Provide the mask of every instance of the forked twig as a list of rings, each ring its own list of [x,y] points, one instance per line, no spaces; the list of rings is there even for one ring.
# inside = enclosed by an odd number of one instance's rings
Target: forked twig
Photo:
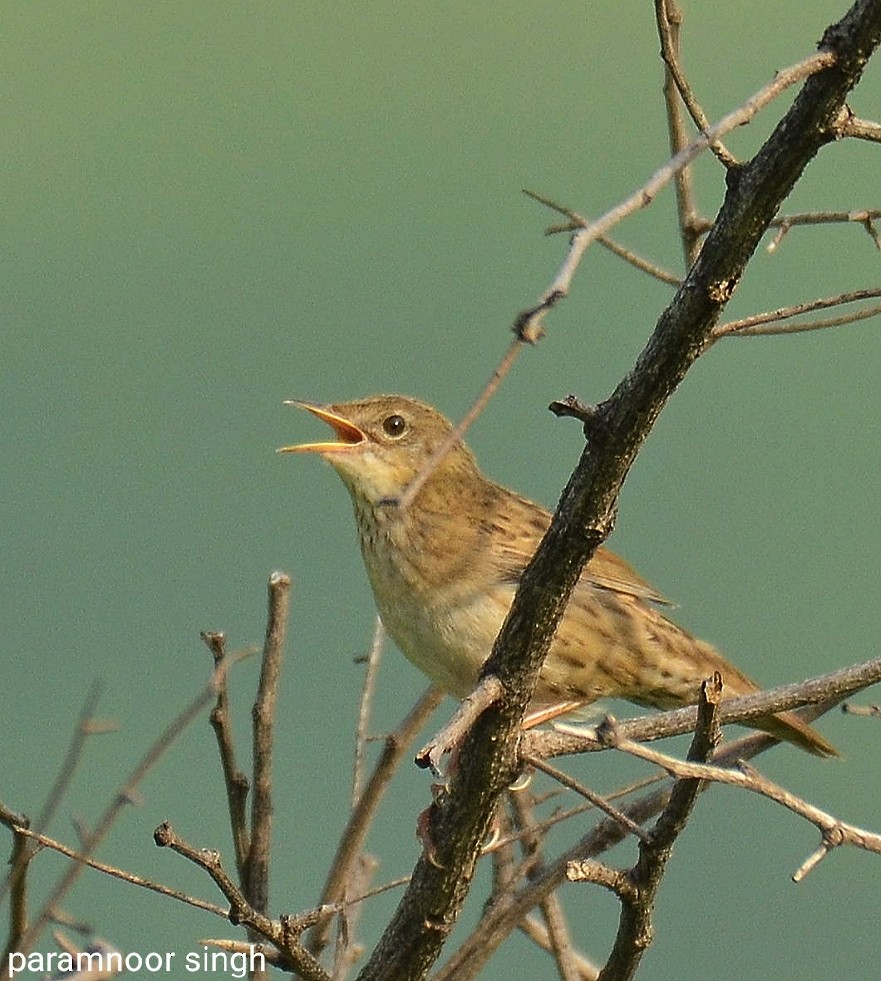
[[[165,729],[149,748],[101,816],[78,854],[79,859],[89,859],[107,835],[126,805],[136,797],[137,788],[186,728],[195,721],[215,696],[217,683],[230,668],[252,652],[246,651],[229,657],[216,668],[207,684]],[[54,910],[76,881],[86,865],[81,860],[71,863],[55,885],[45,903],[24,934],[18,939],[16,950],[21,953],[29,952],[49,920]],[[4,978],[8,978],[8,968],[4,965]]]
[[[754,768],[740,760],[733,769],[689,761],[682,761],[644,745],[612,735],[613,743],[617,749],[657,765],[676,778],[696,779],[729,784],[765,796],[814,824],[821,833],[822,843],[793,874],[793,881],[799,882],[835,847],[846,844],[881,855],[881,835],[852,825],[835,818],[765,777]]]

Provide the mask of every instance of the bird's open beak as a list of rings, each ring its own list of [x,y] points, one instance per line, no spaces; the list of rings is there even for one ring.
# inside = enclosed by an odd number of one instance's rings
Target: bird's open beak
[[[330,425],[338,437],[338,441],[306,443],[282,447],[276,451],[280,453],[299,452],[312,452],[321,453],[345,451],[366,441],[367,436],[361,429],[343,417],[331,411],[328,407],[306,401],[296,400],[286,400],[284,404],[303,408],[324,421]]]

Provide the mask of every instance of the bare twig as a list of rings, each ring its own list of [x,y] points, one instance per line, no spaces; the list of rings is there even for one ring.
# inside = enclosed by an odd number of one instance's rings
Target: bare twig
[[[25,832],[29,829],[29,819],[24,815],[18,814],[0,803],[0,822],[12,832],[13,840],[10,862],[11,869],[5,882],[10,885],[9,931],[4,951],[0,958],[0,964],[5,964],[10,952],[19,950],[21,939],[27,929],[28,919],[28,889],[27,866],[34,854],[27,836]]]
[[[224,675],[218,687],[216,700],[210,716],[210,722],[217,742],[226,791],[228,813],[234,846],[236,865],[240,881],[244,881],[247,873],[247,860],[250,849],[250,836],[247,823],[247,798],[250,786],[247,775],[237,766],[230,710],[228,677]],[[201,637],[211,652],[216,668],[226,656],[226,639],[224,633],[217,631],[202,631]]]
[[[533,830],[538,833],[542,833],[573,818],[597,809],[595,803],[589,802],[555,812],[548,817],[536,823]],[[605,801],[610,802],[624,798],[659,783],[665,779],[664,774],[659,772],[655,775],[636,781],[603,796]],[[496,849],[502,848],[511,844],[519,839],[519,832],[512,832],[508,834],[502,834],[496,840],[486,847],[485,851],[494,853]]]
[[[303,930],[311,926],[323,911],[310,911],[297,917],[286,917],[279,921],[273,921],[250,903],[223,867],[219,852],[204,848],[196,848],[176,833],[169,823],[165,822],[154,830],[154,841],[158,847],[169,848],[206,872],[231,904],[229,916],[233,922],[266,939],[286,955],[285,969],[297,971],[305,981],[333,981],[318,962],[299,942],[299,937]]]
[[[774,80],[756,93],[742,105],[728,114],[704,132],[653,174],[643,185],[627,198],[574,234],[567,254],[555,278],[536,305],[520,314],[513,325],[518,337],[538,338],[543,334],[542,323],[547,312],[569,293],[573,277],[587,248],[602,235],[630,215],[650,205],[659,192],[686,167],[712,144],[728,132],[750,121],[758,112],[791,86],[835,63],[835,55],[830,51],[820,51],[793,65],[776,73]]]
[[[253,790],[251,812],[250,847],[247,864],[248,874],[242,885],[250,903],[263,914],[268,908],[272,818],[272,777],[271,773],[275,711],[288,615],[291,584],[290,577],[280,572],[273,572],[268,583],[269,606],[263,656],[257,698],[253,707]]]
[[[669,285],[679,285],[681,278],[644,258],[606,235],[602,235],[598,241],[603,247],[639,270]],[[587,218],[557,202],[545,195],[523,187],[522,192],[534,200],[569,218],[566,223],[546,228],[545,234],[550,235],[564,232],[568,233],[587,226],[590,222]]]
[[[554,892],[545,897],[540,907],[547,928],[548,948],[554,959],[561,981],[580,981],[581,973],[575,958],[576,952],[572,944],[566,919],[559,896]],[[528,877],[536,877],[545,864],[542,852],[542,839],[534,830],[532,794],[528,790],[510,793],[508,797],[517,825],[521,832],[521,846],[528,865]]]
[[[710,124],[686,80],[681,65],[680,32],[682,12],[675,0],[655,0],[656,21],[661,45],[661,55],[665,63],[665,71],[663,91],[666,111],[669,147],[672,155],[680,153],[688,144],[688,137],[682,114],[682,103],[686,105],[699,130],[704,131]],[[679,231],[686,268],[691,266],[698,254],[701,235],[695,201],[692,167],[688,166],[677,172],[675,184]],[[711,145],[711,149],[725,166],[731,166],[733,161],[720,140]]]
[[[460,704],[453,717],[433,739],[416,754],[416,764],[422,768],[429,768],[436,777],[443,777],[441,758],[448,753],[454,753],[461,743],[465,734],[471,730],[477,717],[498,700],[503,693],[503,688],[498,678],[488,675],[482,679],[478,685]]]
[[[648,833],[632,820],[622,811],[611,804],[607,798],[594,792],[565,773],[536,756],[523,753],[522,757],[524,762],[545,773],[564,786],[586,799],[595,807],[607,814],[611,819],[619,821],[628,832],[645,841],[649,839]]]
[[[865,140],[872,142],[881,143],[881,124],[872,120],[861,119],[853,114],[848,107],[844,107],[839,117],[839,121],[835,131],[838,138],[844,138],[848,137]]]
[[[530,914],[521,921],[520,928],[525,935],[532,939],[534,943],[551,953],[553,952],[552,944],[548,927],[534,916]],[[582,981],[597,981],[599,970],[590,960],[577,950],[572,950],[570,959],[577,972],[577,977]]]
[[[78,765],[82,759],[86,741],[89,736],[114,731],[119,727],[115,724],[99,724],[92,718],[103,689],[102,683],[95,682],[87,695],[76,722],[66,753],[54,782],[37,817],[30,825],[33,831],[42,832],[46,830],[64,797]],[[27,878],[28,864],[34,853],[23,835],[15,832],[9,872],[0,883],[0,903],[10,891],[10,927],[6,949],[0,957],[0,963],[4,963],[10,951],[17,950],[20,939],[27,925]]]
[[[103,682],[97,680],[89,690],[76,722],[67,751],[56,778],[41,810],[33,824],[33,829],[40,832],[45,831],[48,827],[63,800],[77,767],[82,758],[86,741],[90,736],[117,731],[120,725],[115,722],[99,722],[94,719],[94,713],[104,688]],[[0,887],[0,901],[4,894]]]
[[[600,973],[600,981],[624,981],[633,977],[642,957],[653,938],[652,915],[655,899],[672,852],[673,844],[684,829],[703,786],[701,778],[688,775],[687,779],[677,779],[672,788],[669,800],[654,826],[649,837],[639,841],[639,858],[627,877],[630,890],[619,894],[621,905],[618,931],[607,962]],[[722,677],[718,674],[702,685],[697,724],[688,757],[701,763],[710,758],[721,737],[717,714],[722,694]]]
[[[813,212],[780,216],[771,223],[771,227],[776,227],[778,231],[766,248],[769,253],[776,252],[785,238],[793,227],[836,223],[855,223],[861,225],[872,240],[876,248],[881,250],[881,239],[874,223],[881,215],[881,211],[873,209],[859,209],[846,212]]]
[[[375,691],[379,664],[385,638],[385,629],[378,614],[375,619],[374,632],[370,648],[366,660],[366,668],[358,714],[353,765],[352,792],[352,809],[356,807],[363,789],[363,776],[364,758],[368,736],[373,698]]]
[[[855,209],[847,211],[821,211],[785,214],[779,216],[770,222],[770,227],[785,229],[802,226],[855,223],[865,226],[867,222],[871,222],[881,218],[881,209]]]
[[[422,696],[397,729],[386,737],[384,748],[369,780],[343,832],[323,889],[320,902],[322,906],[327,907],[345,900],[352,865],[357,859],[380,802],[394,773],[408,748],[432,713],[444,698],[444,692],[432,686]],[[326,947],[331,915],[317,921],[308,946],[317,955]]]
[[[768,335],[815,330],[868,318],[881,312],[881,306],[876,306],[856,311],[838,318],[832,318],[825,320],[803,321],[795,324],[783,325],[778,322],[816,310],[830,308],[881,296],[881,288],[872,288],[839,294],[785,307],[718,325],[713,330],[712,335],[714,340],[730,336],[747,336]]]
[[[138,887],[143,888],[220,917],[226,919],[229,911],[227,908],[202,900],[132,872],[86,856],[81,852],[51,837],[23,827],[16,827],[16,832],[22,836],[32,840],[41,846],[57,852],[89,868]]]
[[[809,332],[819,330],[848,325],[878,316],[881,312],[881,304],[837,316],[807,321],[800,321],[784,325],[759,327],[734,331],[729,336],[735,337],[758,336],[769,336]]]
[[[781,686],[750,695],[724,699],[718,711],[719,724],[748,723],[752,719],[813,704],[833,705],[848,695],[881,681],[881,657],[798,683]],[[546,759],[573,753],[602,751],[604,745],[592,727],[570,727],[558,724],[559,731],[530,731],[523,735],[523,751]],[[620,733],[635,741],[651,741],[694,730],[697,714],[696,707],[691,707],[617,722]]]
[[[356,939],[357,926],[364,909],[364,903],[342,902],[339,906],[339,928],[337,932],[333,960],[333,976],[336,981],[342,981],[363,954],[365,946]],[[346,891],[350,894],[364,894],[368,891],[367,887],[379,867],[378,860],[362,851],[352,865]]]
[[[682,278],[657,264],[652,262],[607,236],[603,235],[598,240],[599,244],[638,270],[668,285],[677,286],[681,283]]]
[[[665,97],[668,107],[668,120],[678,120],[674,126],[671,122],[671,148],[677,153],[685,147],[684,132],[672,91],[668,94],[667,89],[671,81],[699,132],[707,132],[712,124],[695,96],[681,66],[680,31],[683,15],[675,0],[655,0],[656,20],[661,46],[661,55],[665,63],[667,75],[665,86]],[[737,165],[738,161],[719,139],[710,143],[710,149],[726,169]],[[692,206],[681,212],[682,217],[692,217],[697,210]],[[688,262],[694,261],[692,255]]]
[[[583,403],[576,395],[570,394],[563,398],[554,400],[548,405],[548,409],[557,416],[577,419],[588,426],[596,422],[599,411],[597,406]]]
[[[881,855],[881,834],[862,829],[835,818],[769,780],[748,764],[739,762],[737,770],[688,761],[679,761],[673,757],[627,739],[621,740],[613,736],[614,745],[620,750],[660,766],[675,777],[712,781],[737,786],[769,798],[814,824],[822,834],[821,846],[792,874],[795,882],[801,881],[833,847],[846,844]]]
[[[823,211],[787,214],[780,214],[769,222],[768,228],[777,228],[777,232],[765,249],[770,253],[776,252],[792,228],[817,225],[836,224],[857,224],[862,226],[877,248],[881,251],[881,238],[875,226],[874,222],[881,217],[881,209],[853,209],[848,211]],[[712,230],[715,222],[697,215],[694,219],[694,229],[696,233],[702,235]]]
[[[90,858],[100,844],[104,840],[125,806],[134,798],[141,783],[182,733],[200,714],[215,696],[217,683],[230,668],[250,652],[243,652],[228,658],[216,668],[209,682],[166,728],[148,749],[99,819],[81,850],[81,858]],[[85,866],[81,860],[71,864],[59,880],[41,909],[17,944],[16,950],[23,953],[30,951],[49,919],[51,914],[78,878]],[[3,965],[4,979],[8,978],[8,966]]]
[[[430,475],[452,447],[456,444],[481,413],[501,383],[512,368],[525,344],[535,342],[538,338],[522,337],[518,336],[511,344],[479,394],[465,415],[441,443],[403,493],[397,503],[401,509],[409,507]]]

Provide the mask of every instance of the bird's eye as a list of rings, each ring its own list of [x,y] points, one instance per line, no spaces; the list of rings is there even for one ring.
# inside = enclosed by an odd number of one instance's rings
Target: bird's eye
[[[400,414],[393,414],[385,419],[382,424],[383,429],[387,435],[393,438],[398,438],[402,436],[408,427],[405,420]]]

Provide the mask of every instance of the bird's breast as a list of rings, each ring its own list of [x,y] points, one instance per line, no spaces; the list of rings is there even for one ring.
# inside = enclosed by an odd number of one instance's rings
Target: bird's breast
[[[406,513],[393,519],[372,512],[358,515],[362,554],[377,607],[386,630],[405,656],[448,693],[460,698],[468,694],[474,687],[480,667],[490,652],[513,596],[513,587],[504,584],[487,590],[484,571],[471,565],[460,544],[451,538],[428,540],[411,526]]]

